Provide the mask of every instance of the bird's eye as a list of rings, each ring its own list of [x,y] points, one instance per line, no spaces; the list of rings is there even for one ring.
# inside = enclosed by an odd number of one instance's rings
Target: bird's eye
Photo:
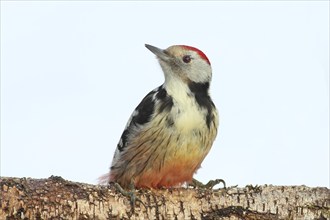
[[[186,56],[183,56],[182,60],[184,61],[182,62],[189,63],[191,62],[191,56],[189,55],[184,55]]]

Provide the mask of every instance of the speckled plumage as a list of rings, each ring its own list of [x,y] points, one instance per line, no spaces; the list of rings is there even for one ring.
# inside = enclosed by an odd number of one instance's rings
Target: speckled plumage
[[[108,181],[119,183],[122,187],[127,188],[131,182],[138,188],[151,188],[174,187],[190,181],[209,151],[217,134],[218,122],[218,114],[216,108],[209,95],[209,87],[212,73],[210,63],[205,54],[196,48],[185,46],[172,46],[165,50],[161,50],[150,45],[146,45],[157,57],[164,72],[165,78],[164,84],[150,92],[141,102],[133,112],[121,137],[111,165]]]

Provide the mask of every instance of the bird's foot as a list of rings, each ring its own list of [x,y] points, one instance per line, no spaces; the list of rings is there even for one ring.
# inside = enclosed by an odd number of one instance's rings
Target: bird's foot
[[[193,188],[210,189],[210,190],[213,189],[214,186],[220,184],[218,183],[222,183],[225,186],[222,188],[226,189],[226,184],[224,180],[223,179],[219,179],[211,180],[206,184],[204,184],[201,182],[193,178],[191,184],[190,182],[188,186],[192,186]]]
[[[130,202],[132,214],[134,212],[135,206],[137,202],[141,203],[146,209],[146,205],[140,199],[136,197],[135,187],[133,182],[130,183],[130,191],[128,191],[122,188],[119,184],[115,182],[113,184],[117,191],[121,193],[124,196],[128,198]]]

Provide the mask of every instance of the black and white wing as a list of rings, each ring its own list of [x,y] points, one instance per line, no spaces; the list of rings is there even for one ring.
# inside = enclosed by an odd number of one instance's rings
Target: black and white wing
[[[133,112],[130,118],[127,123],[126,127],[122,134],[113,158],[111,170],[116,169],[122,169],[120,168],[123,164],[127,164],[123,161],[122,155],[125,154],[127,155],[127,150],[133,150],[127,148],[128,146],[132,147],[131,143],[135,140],[140,133],[147,125],[147,123],[152,121],[157,115],[165,111],[170,111],[173,105],[172,97],[168,95],[166,90],[163,85],[162,85],[147,94]],[[171,125],[171,122],[167,123]]]
[[[124,150],[127,145],[129,141],[129,137],[133,136],[132,135],[132,132],[136,132],[137,128],[150,121],[154,113],[155,107],[155,94],[157,93],[158,89],[158,88],[147,94],[136,108],[132,114],[128,121],[125,129],[122,134],[119,142],[117,146],[117,150],[122,151]]]

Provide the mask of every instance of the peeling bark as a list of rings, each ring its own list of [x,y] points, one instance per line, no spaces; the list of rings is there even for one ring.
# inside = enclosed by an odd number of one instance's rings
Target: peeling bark
[[[113,187],[87,184],[68,181],[61,178],[53,176],[47,179],[16,178],[2,177],[0,181],[1,193],[0,208],[0,219],[128,219],[226,219],[230,220],[241,219],[330,219],[330,189],[323,187],[312,188],[305,186],[274,186],[270,185],[256,186],[247,186],[243,188],[231,187],[218,190],[207,190],[186,188],[157,190],[136,190],[136,195],[144,204],[136,203],[134,210],[131,209],[130,200],[119,193]]]

